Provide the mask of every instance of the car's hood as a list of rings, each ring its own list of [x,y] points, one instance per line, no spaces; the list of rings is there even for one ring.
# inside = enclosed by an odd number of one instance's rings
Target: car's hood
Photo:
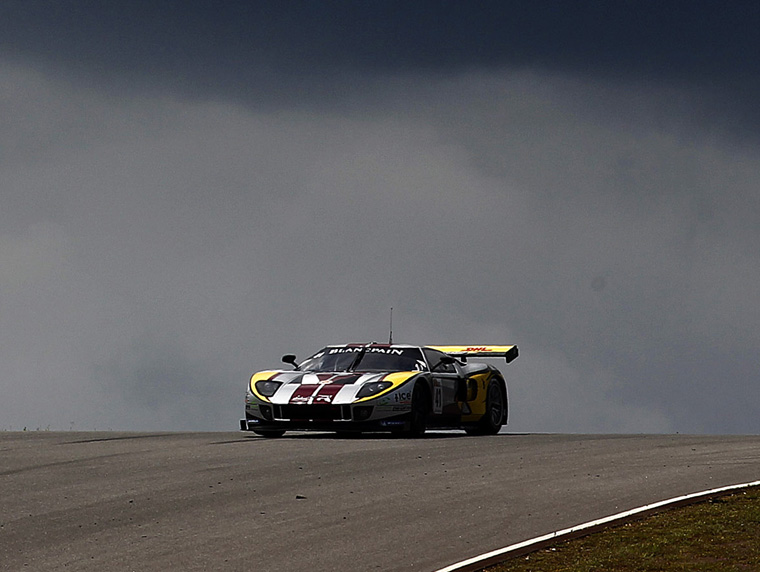
[[[258,395],[254,385],[259,381],[274,381],[282,384],[277,390],[267,401],[278,404],[348,404],[356,401],[358,392],[365,384],[383,381],[390,381],[392,385],[388,389],[394,389],[421,372],[321,372],[317,373],[294,371],[264,371],[253,375],[251,379],[251,390]]]

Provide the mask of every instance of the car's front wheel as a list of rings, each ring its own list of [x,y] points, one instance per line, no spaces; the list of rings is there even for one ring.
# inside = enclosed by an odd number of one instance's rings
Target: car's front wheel
[[[422,437],[426,430],[427,418],[430,408],[430,400],[429,393],[426,386],[421,381],[415,384],[412,394],[412,407],[410,425],[406,433],[410,437]]]

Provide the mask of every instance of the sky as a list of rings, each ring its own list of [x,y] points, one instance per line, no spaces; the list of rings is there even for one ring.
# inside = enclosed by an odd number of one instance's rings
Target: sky
[[[760,402],[760,191],[760,7],[754,2],[645,1],[334,1],[316,2],[5,0],[0,12],[0,430],[236,430],[248,377],[255,370],[277,368],[286,352],[304,358],[326,344],[387,339],[391,306],[396,342],[419,344],[518,344],[521,357],[502,368],[510,389],[510,432],[757,434]]]

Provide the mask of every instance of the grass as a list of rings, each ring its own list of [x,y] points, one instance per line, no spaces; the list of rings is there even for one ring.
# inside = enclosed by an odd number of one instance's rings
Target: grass
[[[487,568],[487,572],[592,572],[603,571],[626,572],[734,572],[760,571],[760,489],[751,489],[743,492],[686,507],[674,509],[637,521],[582,538],[561,543],[553,547],[510,560],[500,565]]]

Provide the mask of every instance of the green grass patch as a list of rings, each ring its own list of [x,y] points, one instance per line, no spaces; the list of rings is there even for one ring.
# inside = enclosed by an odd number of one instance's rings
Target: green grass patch
[[[510,560],[500,565],[487,568],[487,572],[590,572],[605,571],[628,572],[735,572],[760,571],[760,488],[742,492],[687,507],[672,509],[638,521],[614,527],[587,537],[560,543],[553,547]]]

